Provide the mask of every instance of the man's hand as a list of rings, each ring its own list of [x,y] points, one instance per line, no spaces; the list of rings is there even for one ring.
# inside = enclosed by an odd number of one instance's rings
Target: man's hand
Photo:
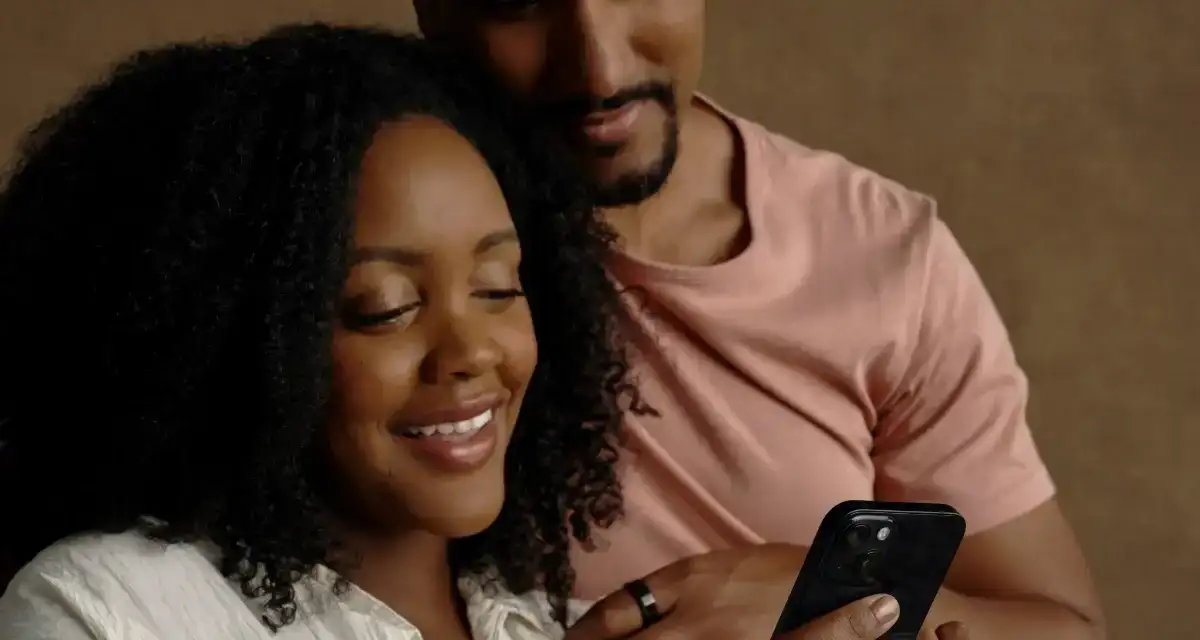
[[[773,640],[876,640],[882,637],[898,619],[899,607],[895,600],[889,596],[874,596],[857,601],[782,636],[778,636]],[[955,622],[943,625],[927,636],[923,631],[920,640],[972,640],[964,625]]]
[[[567,632],[566,640],[763,640],[770,639],[807,550],[787,545],[763,545],[755,547],[716,552],[693,557],[672,564],[644,578],[665,617],[652,627],[641,631],[641,616],[631,595],[621,590],[598,603]],[[859,600],[776,640],[878,640],[899,617],[898,603],[886,595]],[[937,640],[970,640],[957,625],[946,625],[935,632]]]
[[[611,595],[596,605],[571,628],[565,640],[610,640],[620,638],[643,640],[675,639],[702,640],[766,639],[771,636],[806,553],[805,549],[787,545],[763,545],[703,554],[675,562],[643,578],[665,617],[651,628],[637,633],[641,625],[641,616],[631,595],[621,591]]]

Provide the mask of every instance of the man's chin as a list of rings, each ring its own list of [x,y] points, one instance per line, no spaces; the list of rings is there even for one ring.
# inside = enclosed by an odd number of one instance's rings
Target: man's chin
[[[594,203],[598,206],[608,208],[636,205],[656,195],[663,187],[666,179],[658,179],[654,176],[648,174],[625,175],[617,179],[594,184],[592,196]]]
[[[668,124],[658,153],[651,159],[634,159],[620,152],[605,158],[603,154],[593,154],[591,158],[594,202],[600,207],[616,207],[634,205],[653,197],[663,188],[676,164],[678,153],[678,141],[679,133],[676,125],[673,121]]]
[[[673,169],[677,159],[674,145],[668,145],[660,157],[651,162],[632,167],[623,167],[618,158],[607,161],[600,159],[593,160],[592,175],[592,196],[595,203],[602,207],[616,207],[634,205],[653,197],[663,188]]]

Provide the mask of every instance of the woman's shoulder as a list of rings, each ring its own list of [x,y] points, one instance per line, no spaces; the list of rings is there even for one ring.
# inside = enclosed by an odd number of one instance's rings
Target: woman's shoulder
[[[151,539],[134,530],[121,533],[81,534],[64,539],[45,549],[18,571],[10,585],[10,590],[25,583],[49,580],[64,584],[86,581],[94,586],[116,581],[132,588],[147,580],[159,581],[163,576],[183,573],[220,575],[200,545],[187,543],[170,544]]]
[[[245,609],[238,594],[221,575],[202,546],[193,544],[165,544],[132,531],[114,534],[86,534],[64,539],[42,551],[17,572],[0,598],[0,628],[22,628],[30,637],[81,638],[139,638],[174,632],[178,638],[193,637],[192,632],[170,627],[175,621],[191,618],[203,621],[218,610]],[[37,633],[53,628],[58,635],[42,636]],[[77,636],[64,626],[78,626]]]

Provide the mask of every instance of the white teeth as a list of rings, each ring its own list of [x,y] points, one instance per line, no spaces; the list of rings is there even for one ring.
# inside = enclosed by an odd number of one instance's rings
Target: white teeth
[[[458,422],[446,423],[410,428],[409,433],[423,437],[434,436],[453,436],[468,435],[482,428],[492,420],[494,412],[490,409],[472,418]]]
[[[492,410],[490,409],[472,419],[471,424],[472,429],[477,429],[481,428],[491,421],[492,417]]]

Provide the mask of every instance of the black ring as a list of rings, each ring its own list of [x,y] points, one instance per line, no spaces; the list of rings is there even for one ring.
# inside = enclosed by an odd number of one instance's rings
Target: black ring
[[[656,599],[644,580],[638,579],[625,584],[624,588],[633,598],[637,606],[642,619],[641,629],[645,629],[661,620],[663,616],[658,607]]]

